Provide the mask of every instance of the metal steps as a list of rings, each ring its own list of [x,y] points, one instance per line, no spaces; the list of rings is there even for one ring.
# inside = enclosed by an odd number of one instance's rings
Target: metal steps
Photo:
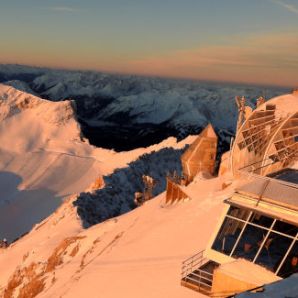
[[[183,262],[182,267],[181,285],[206,295],[210,296],[212,288],[213,276],[213,272],[216,267],[218,267],[217,263],[204,258],[202,251],[197,254],[189,258]]]

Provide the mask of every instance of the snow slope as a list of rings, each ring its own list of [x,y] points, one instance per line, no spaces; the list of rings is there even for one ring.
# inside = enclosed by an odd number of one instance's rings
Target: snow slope
[[[216,178],[207,180],[199,179],[195,180],[191,186],[193,198],[186,202],[168,206],[164,204],[165,198],[163,194],[134,210],[119,217],[111,219],[85,230],[81,226],[72,203],[73,198],[66,202],[51,216],[35,228],[27,235],[0,254],[0,268],[6,268],[0,271],[0,292],[5,298],[26,295],[34,293],[39,297],[99,297],[112,298],[120,296],[134,298],[140,297],[149,298],[162,298],[201,297],[200,294],[180,286],[180,279],[181,261],[198,251],[204,249],[221,213],[223,205],[222,201],[232,192],[232,188],[221,191],[222,179]]]
[[[84,191],[94,181],[103,175],[111,174],[115,168],[125,167],[130,162],[136,159],[143,154],[169,146],[180,148],[193,139],[191,138],[177,145],[176,139],[171,138],[158,145],[153,146],[146,149],[137,149],[133,151],[120,153],[91,146],[88,142],[82,138],[80,127],[76,119],[75,105],[72,101],[51,102],[4,85],[0,85],[0,211],[0,238],[6,237],[11,241],[29,230],[35,224],[53,212],[61,203],[64,199],[72,195]]]
[[[87,229],[83,228],[74,203],[78,198],[74,193],[87,188],[99,176],[112,174],[116,168],[122,168],[113,173],[127,173],[129,177],[130,170],[151,171],[146,165],[146,160],[154,161],[153,165],[165,169],[165,162],[171,164],[171,148],[180,149],[193,141],[194,136],[178,143],[175,138],[170,138],[159,144],[126,152],[119,153],[94,147],[82,139],[72,103],[67,101],[59,102],[50,102],[17,90],[8,86],[0,85],[1,118],[0,127],[0,185],[1,211],[0,222],[1,232],[10,240],[33,227],[31,231],[5,249],[0,251],[0,297],[85,297],[144,297],[198,297],[198,294],[180,286],[179,278],[181,261],[198,250],[203,249],[221,211],[223,200],[231,190],[221,191],[222,182],[220,178],[205,180],[199,178],[189,185],[193,200],[176,205],[164,206],[164,193],[142,206],[117,218],[112,218]],[[194,237],[194,226],[198,226],[198,237]],[[107,187],[113,178],[106,179]],[[138,180],[137,176],[132,176],[132,180]],[[49,217],[35,224],[51,213]],[[60,205],[58,209],[52,213]]]

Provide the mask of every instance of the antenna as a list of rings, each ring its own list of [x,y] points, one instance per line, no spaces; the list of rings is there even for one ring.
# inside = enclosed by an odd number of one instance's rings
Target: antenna
[[[266,101],[266,95],[267,97],[266,90],[267,89],[263,89],[262,92],[262,96]]]

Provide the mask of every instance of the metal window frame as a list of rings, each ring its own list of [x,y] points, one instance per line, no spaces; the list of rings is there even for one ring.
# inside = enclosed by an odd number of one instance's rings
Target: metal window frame
[[[278,219],[268,216],[268,217],[273,219],[273,221],[270,227],[269,228],[264,226],[259,225],[248,221],[252,218],[252,215],[257,211],[251,210],[246,220],[241,219],[228,214],[228,213],[230,209],[228,209],[227,213],[223,220],[228,219],[236,220],[236,221],[244,223],[243,227],[228,257],[232,257],[239,242],[248,224],[249,225],[250,225],[267,231],[266,235],[263,240],[252,262],[253,263],[255,263],[267,240],[271,232],[287,238],[292,239],[292,241],[289,247],[282,260],[277,269],[273,274],[278,275],[279,272],[287,258],[295,243],[298,243],[298,233],[297,231],[296,236],[292,236],[278,231],[274,230],[274,227]]]
[[[240,219],[227,214],[226,217],[243,222],[244,223],[248,222],[246,223],[249,225],[254,226],[262,229],[265,230],[269,231],[270,230],[270,226],[269,228],[267,227],[262,226],[251,222],[245,221],[247,220],[242,220]],[[293,239],[297,236],[293,236],[274,230],[273,228],[272,231],[273,232],[282,236],[292,239]],[[275,218],[269,217],[273,219]],[[298,228],[297,225],[296,227]],[[295,226],[294,224],[293,226]]]
[[[231,252],[229,256],[232,257],[233,254],[239,242],[246,227],[253,213],[253,211],[250,211],[250,212],[244,225],[243,226],[243,227],[235,243]]]
[[[271,225],[269,230],[268,230],[266,235],[263,240],[259,248],[259,249],[256,254],[253,260],[253,263],[255,263],[258,257],[266,242],[268,238],[270,233],[273,231],[272,229],[275,224],[277,220],[278,219],[274,219]]]

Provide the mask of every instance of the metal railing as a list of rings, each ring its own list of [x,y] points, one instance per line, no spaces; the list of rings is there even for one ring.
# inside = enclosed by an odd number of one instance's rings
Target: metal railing
[[[206,294],[210,294],[212,288],[213,274],[205,270],[199,268],[205,264],[207,264],[209,260],[203,256],[204,250],[203,250],[187,259],[182,262],[182,267],[181,280],[187,283],[189,283],[195,286],[199,292],[202,292]]]

